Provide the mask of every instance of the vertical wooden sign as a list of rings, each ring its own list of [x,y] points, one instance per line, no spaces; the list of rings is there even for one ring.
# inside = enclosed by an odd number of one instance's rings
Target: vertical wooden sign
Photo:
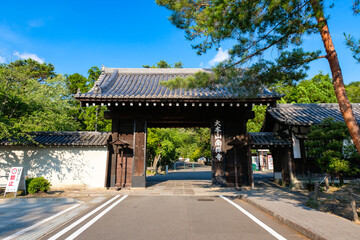
[[[225,172],[223,171],[225,170],[224,165],[224,156],[225,158],[224,149],[225,149],[224,142],[223,125],[222,121],[218,120],[214,120],[212,124],[212,138],[211,142],[212,146],[212,182],[213,186],[226,186]]]

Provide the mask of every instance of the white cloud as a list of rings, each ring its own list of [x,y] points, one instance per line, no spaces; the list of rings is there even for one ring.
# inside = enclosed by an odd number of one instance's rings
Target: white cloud
[[[5,57],[0,56],[0,64],[3,63],[5,63],[6,59]]]
[[[40,63],[44,63],[44,59],[43,59],[39,57],[35,54],[31,53],[21,53],[21,54],[17,51],[15,51],[14,54],[14,56],[16,56],[21,59],[26,59],[30,58]]]
[[[7,26],[5,25],[0,24],[0,40],[12,43],[19,43],[21,39],[18,35],[17,33],[16,33]]]
[[[225,51],[221,48],[220,47],[217,53],[212,60],[210,60],[208,64],[211,66],[213,66],[221,62],[226,60],[230,57],[228,51],[229,50],[225,50]]]
[[[29,21],[28,24],[29,26],[33,28],[40,27],[44,25],[44,20],[42,19],[33,19]]]
[[[199,66],[202,68],[204,67],[204,63],[202,62],[201,61]]]

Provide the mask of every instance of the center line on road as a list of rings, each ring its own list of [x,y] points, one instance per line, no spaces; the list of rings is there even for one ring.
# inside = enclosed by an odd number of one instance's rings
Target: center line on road
[[[118,204],[125,199],[128,195],[124,195],[123,197],[114,203],[90,221],[75,232],[67,238],[65,239],[68,240],[72,240],[74,239],[89,227],[93,224],[99,219],[103,216]]]
[[[61,231],[56,234],[50,238],[48,239],[51,240],[55,240],[73,228],[85,220],[92,215],[97,212],[104,207],[109,204],[113,201],[119,197],[121,196],[119,195],[117,195],[95,209],[78,220]]]
[[[272,235],[279,240],[288,240],[282,236],[275,231],[271,228],[262,222],[250,213],[235,203],[229,199],[221,195],[220,196],[220,197],[235,207],[251,219],[256,223],[259,225]]]

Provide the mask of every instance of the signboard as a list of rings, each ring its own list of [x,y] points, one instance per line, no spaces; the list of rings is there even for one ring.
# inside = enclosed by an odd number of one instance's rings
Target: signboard
[[[267,155],[268,161],[268,168],[269,170],[273,170],[273,160],[272,155]]]
[[[5,196],[7,192],[14,192],[16,197],[17,192],[19,188],[19,184],[25,191],[25,195],[26,194],[26,190],[25,179],[23,169],[23,167],[12,167],[10,170],[10,171],[7,183],[6,188],[4,195]]]
[[[218,120],[216,120],[214,124],[214,144],[215,150],[214,148],[215,154],[215,159],[219,160],[217,161],[221,161],[223,160],[222,151],[222,141],[223,143],[222,134],[222,126],[220,121]]]

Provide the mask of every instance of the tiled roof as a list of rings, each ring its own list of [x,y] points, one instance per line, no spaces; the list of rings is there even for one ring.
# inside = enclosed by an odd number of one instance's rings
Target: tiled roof
[[[339,105],[336,103],[321,103],[319,104],[277,104],[276,108],[268,108],[267,111],[275,120],[279,122],[287,125],[302,126],[308,126],[319,123],[325,119],[330,117],[337,121],[344,121],[341,113],[339,109]],[[353,111],[357,119],[358,123],[360,123],[360,104],[357,103],[352,104]]]
[[[285,139],[283,139],[275,133],[271,132],[251,132],[253,133],[249,133],[249,134],[251,138],[250,145],[254,146],[252,147],[258,146],[256,147],[263,146],[287,146],[291,145],[291,142],[289,140]]]
[[[103,146],[107,145],[107,140],[109,136],[109,132],[34,132],[29,134],[29,135],[33,137],[34,142],[22,139],[17,140],[19,141],[0,140],[0,145],[38,145],[38,144],[46,146]]]
[[[150,68],[103,68],[103,71],[93,88],[87,93],[78,93],[73,96],[79,100],[87,99],[116,100],[122,100],[126,99],[139,100],[184,99],[239,99],[239,96],[230,89],[226,87],[218,87],[212,90],[207,88],[185,90],[183,89],[170,89],[160,84],[176,77],[187,77],[192,75],[199,71],[211,73],[209,69],[189,69],[184,68],[178,69],[174,68],[170,69]],[[262,89],[259,93],[256,98],[267,98],[280,97],[266,89]]]

